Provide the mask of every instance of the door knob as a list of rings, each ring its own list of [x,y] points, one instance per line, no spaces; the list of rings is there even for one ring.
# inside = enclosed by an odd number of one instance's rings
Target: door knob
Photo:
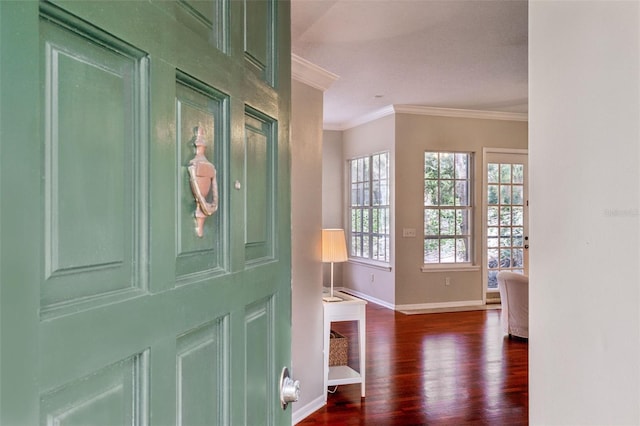
[[[294,380],[290,377],[289,372],[287,367],[284,367],[281,374],[280,383],[280,399],[283,410],[287,408],[288,404],[294,402],[298,401],[299,397],[300,389],[300,384],[298,380]]]

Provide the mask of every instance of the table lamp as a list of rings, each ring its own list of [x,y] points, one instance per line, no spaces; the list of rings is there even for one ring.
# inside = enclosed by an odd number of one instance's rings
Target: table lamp
[[[342,301],[342,299],[334,295],[333,287],[334,265],[335,262],[344,262],[348,260],[345,238],[345,234],[343,229],[322,229],[322,262],[331,262],[331,280],[330,295],[322,297],[324,301],[331,302]]]

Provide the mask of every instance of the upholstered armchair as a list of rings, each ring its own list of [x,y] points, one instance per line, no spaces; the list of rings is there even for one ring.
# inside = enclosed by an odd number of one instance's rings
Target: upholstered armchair
[[[516,336],[528,339],[528,276],[516,273],[506,271],[502,271],[497,274],[497,278],[500,294],[502,310],[501,315],[501,322],[504,332],[512,336]]]

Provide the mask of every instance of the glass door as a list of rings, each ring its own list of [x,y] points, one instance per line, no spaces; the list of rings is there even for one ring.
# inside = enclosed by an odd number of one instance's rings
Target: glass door
[[[484,232],[483,251],[483,268],[484,286],[487,299],[493,299],[498,291],[497,275],[499,271],[506,270],[524,274],[528,274],[528,210],[527,157],[526,150],[515,150],[511,151],[499,150],[484,150],[484,174],[483,209]]]

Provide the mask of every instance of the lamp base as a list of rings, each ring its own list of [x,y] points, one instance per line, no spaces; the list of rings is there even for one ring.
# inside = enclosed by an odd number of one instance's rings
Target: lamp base
[[[323,296],[322,299],[323,301],[328,302],[338,302],[343,301],[343,299],[339,297],[335,296]]]

